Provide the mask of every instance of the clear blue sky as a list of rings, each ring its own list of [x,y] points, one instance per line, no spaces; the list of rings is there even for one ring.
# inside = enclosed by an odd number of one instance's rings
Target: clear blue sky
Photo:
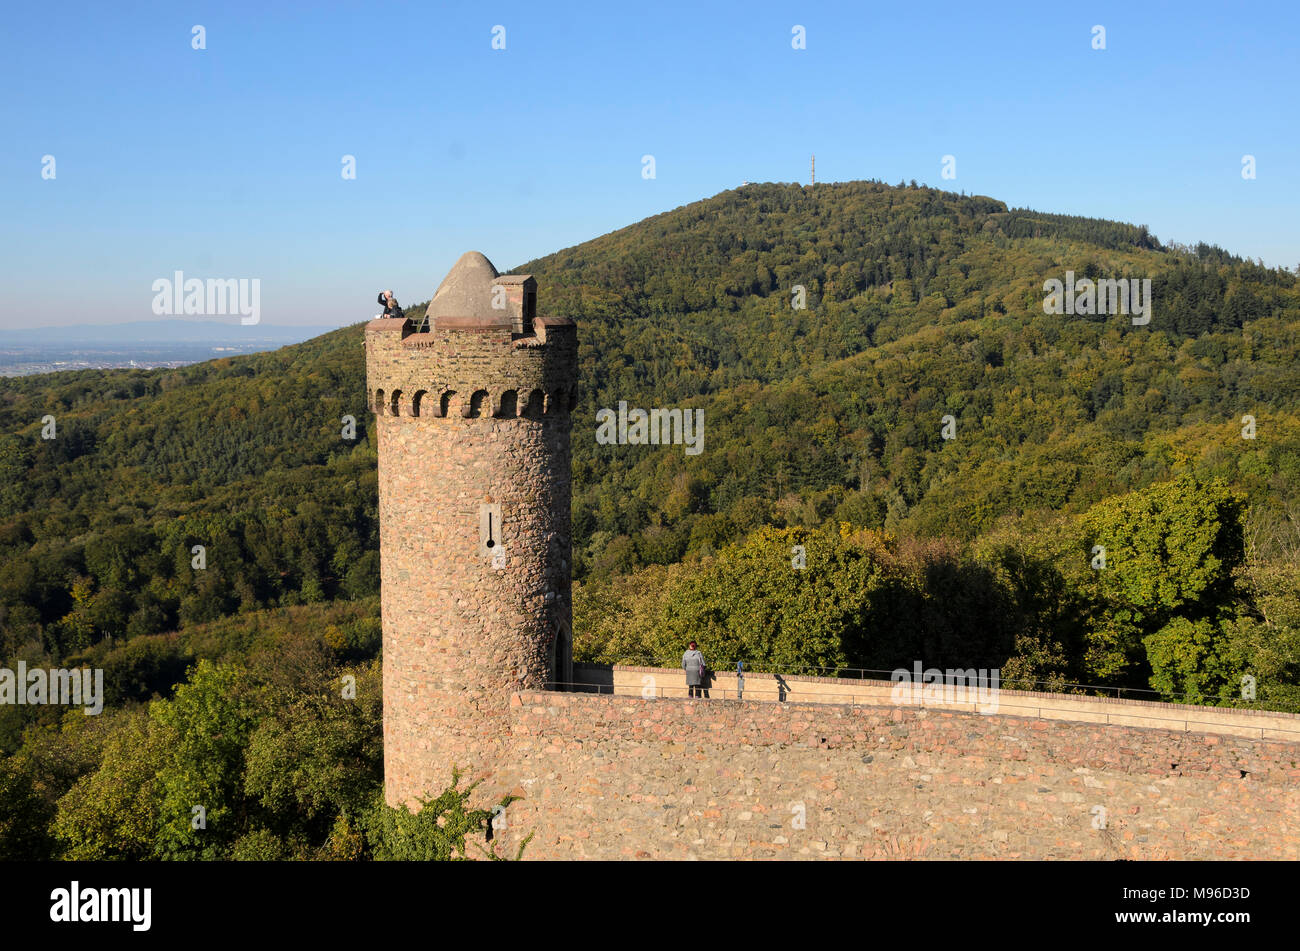
[[[7,5],[0,40],[0,327],[151,319],[152,281],[181,269],[187,276],[260,278],[263,322],[344,324],[373,316],[375,291],[391,286],[404,304],[427,298],[462,250],[481,249],[502,270],[748,181],[805,181],[815,151],[818,180],[910,179],[1044,210],[1146,223],[1163,240],[1211,242],[1274,266],[1300,265],[1300,134],[1297,123],[1299,5],[1286,3],[970,3],[480,3],[16,3]],[[1256,155],[1258,179],[1243,181],[1240,161]],[[956,180],[939,177],[944,154],[956,156]],[[795,24],[806,27],[807,50],[790,48]],[[1106,27],[1106,51],[1090,48],[1095,24]],[[206,50],[190,48],[195,23],[206,28]],[[42,180],[42,155],[54,155],[57,178]],[[356,180],[340,177],[345,154],[356,156]],[[492,27],[506,27],[506,50],[492,50]],[[655,156],[657,178],[641,178],[644,154]]]

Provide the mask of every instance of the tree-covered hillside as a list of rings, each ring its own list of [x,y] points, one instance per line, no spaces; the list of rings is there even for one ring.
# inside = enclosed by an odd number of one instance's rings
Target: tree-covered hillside
[[[1143,227],[1006,209],[999,202],[924,189],[852,183],[820,186],[747,186],[519,267],[537,275],[546,308],[581,320],[585,412],[615,405],[705,407],[706,451],[697,457],[660,449],[596,445],[594,439],[575,438],[577,536],[582,546],[581,570],[603,573],[647,563],[672,563],[699,546],[734,539],[768,521],[809,524],[834,514],[871,527],[972,538],[1000,515],[1039,508],[1080,510],[1101,498],[1169,477],[1192,441],[1198,468],[1276,498],[1278,477],[1291,486],[1300,474],[1294,416],[1300,394],[1295,327],[1300,308],[1296,276],[1235,259],[1216,248],[1164,251]],[[1151,278],[1155,303],[1151,324],[1137,327],[1127,319],[1044,315],[1044,279],[1081,276]],[[1239,439],[1240,416],[1250,413],[1268,433],[1250,443]],[[957,439],[940,439],[941,417],[955,416]],[[807,289],[807,309],[791,308],[794,286]]]
[[[812,530],[844,523],[908,546],[938,544],[960,561],[999,538],[1026,551],[1051,519],[1082,519],[1100,504],[1186,476],[1242,497],[1229,522],[1251,528],[1230,587],[1216,589],[1237,615],[1269,624],[1261,580],[1291,570],[1300,473],[1300,291],[1295,274],[1244,261],[1214,247],[1164,248],[1144,227],[1009,208],[996,200],[915,187],[856,182],[809,187],[767,184],[730,191],[518,267],[539,280],[541,312],[576,317],[580,326],[582,403],[575,418],[575,569],[587,592],[652,566],[703,565],[763,529]],[[68,659],[93,647],[274,607],[372,596],[378,586],[374,448],[364,403],[362,338],[359,325],[278,351],[160,371],[87,371],[0,382],[0,644],[9,657]],[[679,446],[596,445],[595,413],[623,401],[636,408],[693,406],[705,412],[704,451],[690,456]],[[1044,314],[1044,280],[1081,277],[1151,279],[1153,319]],[[1149,687],[1148,661],[1134,654],[1116,669],[1077,658],[1028,670]],[[1083,562],[1094,540],[1071,528],[1052,536]],[[888,660],[877,646],[856,646],[845,661]],[[988,648],[1016,657],[1014,629]],[[1246,415],[1255,418],[1254,439],[1241,438]],[[602,620],[581,609],[589,632]],[[1272,618],[1295,617],[1284,604]]]

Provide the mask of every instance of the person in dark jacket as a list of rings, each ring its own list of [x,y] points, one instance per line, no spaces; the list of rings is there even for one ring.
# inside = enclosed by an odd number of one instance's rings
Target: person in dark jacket
[[[705,663],[703,655],[698,649],[695,641],[690,641],[687,650],[683,655],[682,666],[685,671],[689,698],[704,697],[703,685],[705,670]]]
[[[383,318],[404,318],[404,313],[391,290],[386,290],[379,293],[377,302],[384,306]]]

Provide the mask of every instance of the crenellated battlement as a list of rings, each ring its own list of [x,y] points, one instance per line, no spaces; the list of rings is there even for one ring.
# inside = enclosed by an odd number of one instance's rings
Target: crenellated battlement
[[[483,329],[434,327],[425,332],[415,332],[413,320],[381,319],[372,320],[366,327],[368,405],[376,415],[426,419],[467,418],[513,418],[536,419],[566,415],[576,407],[576,327],[568,318],[535,318],[531,333],[519,334],[498,328]]]
[[[468,393],[450,389],[437,390],[417,389],[412,393],[397,389],[388,392],[381,388],[373,391],[369,408],[377,415],[426,419],[482,418],[509,419],[513,418],[538,419],[566,415],[572,411],[576,403],[576,388],[571,387],[568,391],[510,388],[499,390],[478,389]]]

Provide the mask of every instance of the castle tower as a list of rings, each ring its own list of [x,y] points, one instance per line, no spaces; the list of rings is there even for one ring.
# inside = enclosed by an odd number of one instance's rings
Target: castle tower
[[[512,691],[571,681],[570,524],[570,432],[577,377],[576,329],[571,319],[536,317],[536,282],[529,275],[500,275],[484,255],[470,251],[461,257],[432,297],[423,322],[393,318],[372,320],[365,328],[368,397],[377,427],[383,645],[385,788],[389,804],[413,803],[421,796],[435,796],[450,782],[453,764],[476,778],[495,774]]]

